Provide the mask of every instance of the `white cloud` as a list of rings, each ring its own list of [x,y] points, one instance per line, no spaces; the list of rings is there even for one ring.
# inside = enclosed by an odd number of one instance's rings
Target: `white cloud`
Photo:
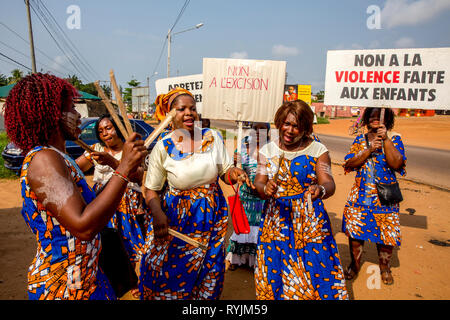
[[[56,56],[54,59],[54,60],[51,65],[51,68],[55,70],[60,72],[64,70],[63,69],[61,66],[67,64],[68,62],[68,60],[66,56]]]
[[[243,52],[233,52],[230,54],[230,58],[237,59],[247,59],[248,57],[248,53],[245,51],[241,51]]]
[[[450,9],[450,0],[418,0],[414,1],[408,0],[387,0],[384,7],[381,12],[381,23],[383,27],[390,28],[401,26],[411,26],[426,22],[437,16],[439,14],[446,10]]]
[[[289,47],[282,45],[274,45],[272,48],[272,54],[275,56],[281,57],[286,56],[297,56],[300,52],[300,50],[295,47]]]
[[[415,43],[414,39],[413,39],[409,37],[403,37],[394,42],[396,43],[394,44],[396,48],[410,48],[415,47]]]

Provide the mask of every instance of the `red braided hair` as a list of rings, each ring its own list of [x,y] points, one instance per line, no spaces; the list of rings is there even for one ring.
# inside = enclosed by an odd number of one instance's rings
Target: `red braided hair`
[[[25,152],[27,152],[35,146],[44,145],[48,145],[48,141],[54,133],[60,131],[59,122],[61,118],[61,113],[63,98],[68,95],[74,98],[79,95],[76,89],[67,81],[49,74],[35,73],[24,78],[15,85],[8,95],[4,108],[5,127],[10,140]]]

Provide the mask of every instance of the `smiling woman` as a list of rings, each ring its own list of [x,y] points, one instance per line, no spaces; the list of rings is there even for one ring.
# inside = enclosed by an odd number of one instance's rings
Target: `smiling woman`
[[[258,238],[255,277],[257,299],[263,300],[318,299],[348,299],[344,276],[336,243],[333,237],[330,221],[322,200],[332,196],[335,191],[335,183],[330,171],[331,159],[325,146],[312,138],[313,112],[307,104],[300,100],[283,103],[276,113],[274,122],[279,132],[279,141],[272,141],[260,149],[260,158],[255,183],[256,188],[261,198],[266,199],[265,210],[262,216]]]
[[[126,186],[122,178],[114,177],[98,198],[89,186],[76,163],[66,154],[65,139],[76,140],[80,132],[80,115],[75,109],[73,99],[77,94],[76,89],[66,81],[48,74],[35,73],[24,78],[16,84],[7,97],[5,112],[5,123],[8,135],[14,143],[27,153],[22,166],[20,181],[23,203],[22,214],[26,223],[36,236],[37,252],[28,272],[28,293],[30,299],[116,299],[115,295],[107,279],[98,265],[99,254],[101,247],[99,231],[103,228],[114,213]],[[121,164],[116,169],[123,175],[133,175],[147,153],[142,140],[137,140],[137,135],[132,135],[125,143]]]
[[[166,95],[159,95],[156,101],[162,116],[173,108],[177,111],[172,123],[174,131],[168,133],[157,142],[150,156],[149,166],[144,184],[146,202],[150,206],[153,218],[153,228],[148,230],[145,246],[146,250],[141,263],[140,289],[143,299],[218,299],[222,291],[225,268],[225,253],[224,242],[228,217],[227,204],[218,182],[219,177],[226,183],[237,183],[239,175],[244,175],[246,183],[251,186],[248,176],[243,170],[233,167],[233,162],[227,153],[222,138],[218,132],[209,128],[199,128],[194,125],[198,118],[195,101],[190,92],[177,87]],[[168,232],[169,227],[199,241],[207,246],[207,250],[196,248],[177,239],[172,239]]]

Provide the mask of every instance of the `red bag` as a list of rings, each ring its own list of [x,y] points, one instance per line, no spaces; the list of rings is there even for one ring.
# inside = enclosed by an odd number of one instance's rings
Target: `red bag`
[[[250,233],[250,228],[249,223],[239,196],[233,185],[228,174],[229,183],[232,187],[235,194],[234,196],[229,196],[228,198],[231,214],[233,226],[235,233],[239,235],[240,233],[246,234]]]

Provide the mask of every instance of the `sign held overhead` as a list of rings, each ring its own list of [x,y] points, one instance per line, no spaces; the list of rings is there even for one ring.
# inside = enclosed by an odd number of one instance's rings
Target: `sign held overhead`
[[[225,59],[203,58],[203,98],[204,106],[202,114],[203,118],[241,121],[272,122],[275,113],[282,102],[285,77],[286,61],[253,60],[245,59]]]
[[[202,99],[203,79],[203,74],[196,74],[192,75],[177,77],[172,77],[168,78],[160,79],[155,82],[155,86],[157,95],[162,94],[166,94],[173,89],[177,87],[180,87],[189,91],[193,94],[196,104],[197,112],[201,114],[202,113],[203,97]]]
[[[325,88],[325,105],[336,105],[372,107],[387,106],[397,108],[442,109],[450,109],[450,48],[432,48],[428,49],[393,49],[371,50],[350,50],[328,51],[327,56],[327,62]]]

